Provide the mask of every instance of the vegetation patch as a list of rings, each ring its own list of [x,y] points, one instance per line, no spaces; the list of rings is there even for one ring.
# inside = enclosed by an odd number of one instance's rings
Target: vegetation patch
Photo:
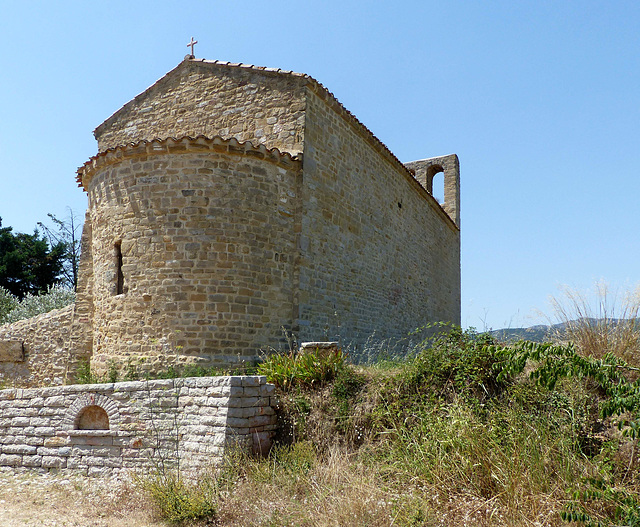
[[[639,525],[640,485],[637,445],[640,434],[640,386],[636,368],[612,352],[589,354],[573,343],[531,343],[501,344],[488,335],[451,327],[445,332],[417,343],[404,359],[385,360],[363,366],[353,365],[342,351],[313,350],[269,356],[256,370],[278,386],[280,427],[278,439],[268,456],[261,458],[233,452],[224,465],[194,482],[172,473],[152,475],[139,484],[163,519],[179,525],[280,526],[309,526],[556,525],[600,526]]]

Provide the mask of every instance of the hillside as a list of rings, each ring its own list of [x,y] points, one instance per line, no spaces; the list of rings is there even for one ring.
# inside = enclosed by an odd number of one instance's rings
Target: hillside
[[[241,455],[230,458],[222,472],[205,474],[197,487],[181,485],[161,474],[151,475],[144,486],[166,518],[203,517],[201,525],[250,526],[430,526],[611,525],[637,525],[640,520],[640,465],[636,451],[635,431],[640,429],[637,402],[640,398],[640,388],[632,383],[636,371],[620,361],[609,364],[580,355],[572,346],[537,345],[530,342],[508,347],[496,343],[492,337],[454,329],[437,340],[419,343],[410,358],[361,367],[350,365],[342,352],[311,351],[271,356],[258,369],[279,387],[279,439],[267,459],[256,459]]]

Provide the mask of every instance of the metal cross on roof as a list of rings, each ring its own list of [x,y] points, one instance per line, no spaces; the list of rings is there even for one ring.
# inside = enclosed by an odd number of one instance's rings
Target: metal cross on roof
[[[198,42],[199,41],[194,41],[194,39],[192,36],[191,39],[190,43],[187,44],[187,47],[191,47],[191,55],[195,57],[194,52],[194,47]]]

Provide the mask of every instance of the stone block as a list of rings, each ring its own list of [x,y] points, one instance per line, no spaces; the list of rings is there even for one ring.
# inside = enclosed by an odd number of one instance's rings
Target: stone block
[[[28,417],[24,417],[20,416],[22,417],[14,417],[11,421],[11,426],[16,427],[26,427],[30,425],[30,420]]]
[[[65,400],[64,396],[60,395],[55,396],[47,397],[44,401],[44,405],[48,407],[59,407],[66,406]]]
[[[66,458],[56,456],[52,456],[42,455],[42,462],[41,466],[44,468],[66,468],[66,462],[67,462]]]
[[[247,377],[242,377],[242,386],[245,387],[256,387],[260,386],[261,382],[260,382],[262,379],[264,385],[265,379],[266,378],[259,376],[245,376]]]
[[[60,447],[68,445],[69,441],[68,437],[55,436],[53,437],[48,437],[43,440],[43,446],[50,448]]]
[[[20,444],[16,444],[12,445],[6,445],[2,447],[2,453],[6,454],[35,455],[37,451],[37,447],[28,445]]]
[[[88,468],[87,475],[90,477],[97,477],[104,478],[108,477],[112,474],[113,470],[108,467],[102,467],[90,466]]]
[[[37,454],[46,457],[58,457],[62,456],[66,457],[70,456],[72,451],[71,447],[66,447],[48,448],[44,446],[37,449]]]
[[[122,450],[118,447],[113,447],[103,446],[101,447],[85,445],[75,445],[72,450],[72,457],[81,456],[113,457],[119,457]]]
[[[18,455],[6,454],[0,454],[0,466],[19,466],[22,461],[22,456]]]
[[[267,425],[273,424],[276,420],[274,416],[264,415],[260,415],[248,418],[249,426],[254,427],[259,427]]]
[[[29,425],[35,427],[47,427],[51,425],[51,419],[46,417],[33,417],[29,419]]]
[[[0,340],[0,362],[24,362],[24,349],[22,341],[12,340]]]
[[[42,464],[42,457],[37,455],[26,455],[22,457],[22,466],[27,467],[40,467]]]

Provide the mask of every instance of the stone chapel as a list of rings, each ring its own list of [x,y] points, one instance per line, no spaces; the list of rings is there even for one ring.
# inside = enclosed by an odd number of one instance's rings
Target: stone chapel
[[[452,154],[404,164],[320,83],[307,75],[282,70],[186,57],[179,65],[96,127],[97,153],[77,170],[77,182],[88,197],[76,305],[0,328],[0,377],[17,379],[30,386],[72,382],[79,362],[89,360],[95,372],[105,372],[111,363],[150,370],[189,363],[224,367],[257,360],[261,353],[284,347],[286,332],[300,341],[336,340],[345,347],[361,348],[368,339],[399,338],[430,321],[460,322],[460,182],[458,157]],[[433,177],[443,172],[445,193],[442,205],[432,195]]]

